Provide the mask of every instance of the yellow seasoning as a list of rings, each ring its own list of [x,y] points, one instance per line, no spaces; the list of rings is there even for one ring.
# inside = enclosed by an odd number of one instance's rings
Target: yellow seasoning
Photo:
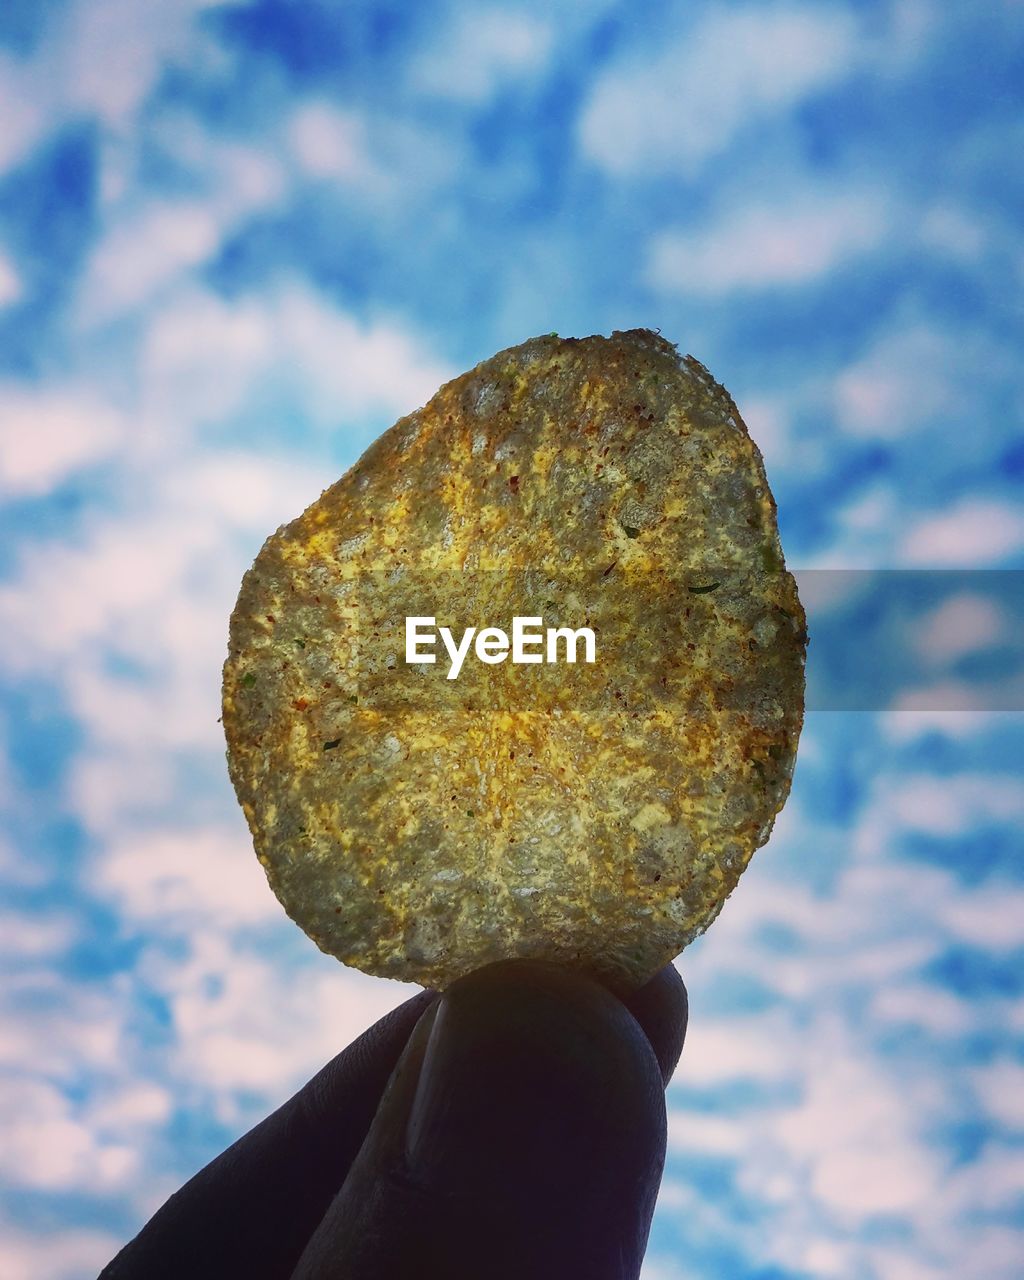
[[[232,620],[222,693],[229,771],[271,885],[289,914],[322,949],[367,972],[438,987],[495,960],[526,956],[586,968],[628,987],[640,985],[710,925],[787,798],[802,724],[807,622],[785,565],[762,459],[729,395],[700,364],[651,331],[635,330],[576,340],[541,336],[499,353],[441,388],[425,407],[398,420],[340,480],[266,542],[244,579]]]

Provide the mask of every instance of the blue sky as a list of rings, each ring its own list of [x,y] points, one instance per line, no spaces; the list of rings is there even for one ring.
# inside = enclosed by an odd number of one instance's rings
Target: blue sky
[[[966,7],[921,0],[851,3],[433,3],[6,0],[0,10],[0,875],[1,1274],[55,1280],[91,1275],[184,1179],[408,991],[340,968],[289,924],[265,884],[228,783],[217,716],[227,620],[242,574],[268,533],[303,509],[394,419],[425,402],[443,380],[527,336],[657,326],[729,387],[764,453],[789,564],[808,573],[812,667],[861,682],[860,709],[810,712],[790,802],[714,927],[677,962],[691,990],[691,1034],[669,1098],[670,1153],[644,1280],[730,1275],[742,1280],[1012,1278],[1024,1272],[1024,882],[1019,570],[1024,569],[1023,293],[1024,9],[1013,0]],[[858,576],[834,569],[952,570],[900,625],[904,672],[887,701],[870,697],[874,631],[851,640]]]

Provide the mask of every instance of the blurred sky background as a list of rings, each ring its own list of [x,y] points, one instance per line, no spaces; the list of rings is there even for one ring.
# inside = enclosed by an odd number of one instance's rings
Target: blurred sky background
[[[982,707],[970,687],[1013,649],[1017,623],[1001,598],[1023,563],[1024,7],[1020,2],[707,3],[418,0],[3,0],[0,4],[0,803],[0,1006],[0,1274],[7,1280],[66,1280],[93,1275],[172,1190],[409,990],[342,969],[292,926],[267,888],[227,778],[218,714],[227,621],[242,574],[266,535],[318,497],[381,431],[467,367],[529,336],[657,326],[729,387],[765,455],[791,567],[991,570],[985,592],[960,576],[907,633],[914,678],[889,707],[810,712],[790,802],[713,929],[678,961],[691,993],[690,1037],[669,1096],[670,1149],[644,1280],[732,1276],[747,1280],[1017,1280],[1024,1272],[1024,889],[1021,713]],[[827,588],[811,608],[811,664],[833,604]],[[864,640],[859,679],[886,665]]]

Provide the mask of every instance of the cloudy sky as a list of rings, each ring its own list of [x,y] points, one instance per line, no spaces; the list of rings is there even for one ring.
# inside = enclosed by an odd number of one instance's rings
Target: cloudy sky
[[[227,780],[218,713],[227,620],[242,574],[267,534],[302,510],[385,428],[457,373],[525,337],[655,326],[728,385],[765,455],[787,556],[810,596],[812,701],[790,803],[713,929],[678,961],[692,997],[690,1038],[669,1096],[670,1154],[644,1278],[1014,1280],[1024,1272],[1024,720],[1021,688],[1024,268],[1024,6],[1017,0],[962,7],[929,0],[721,3],[421,0],[4,0],[0,7],[0,958],[0,1273],[8,1280],[66,1280],[93,1275],[175,1187],[408,991],[340,968],[290,925],[265,884]],[[888,605],[865,570],[887,570]]]

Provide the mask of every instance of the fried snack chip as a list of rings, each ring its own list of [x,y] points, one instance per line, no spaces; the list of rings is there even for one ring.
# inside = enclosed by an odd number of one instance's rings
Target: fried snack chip
[[[729,396],[700,364],[651,331],[635,330],[577,340],[539,337],[499,353],[441,388],[427,406],[398,421],[303,514],[269,538],[245,577],[232,619],[222,695],[229,771],[271,885],[290,915],[324,951],[370,973],[442,988],[466,973],[501,958],[528,957],[588,968],[625,987],[640,985],[711,924],[756,848],[764,843],[789,791],[803,715],[805,616],[783,559],[762,460]],[[517,663],[491,627],[513,631],[519,617],[532,637]],[[473,627],[456,676],[442,626],[456,651]]]

